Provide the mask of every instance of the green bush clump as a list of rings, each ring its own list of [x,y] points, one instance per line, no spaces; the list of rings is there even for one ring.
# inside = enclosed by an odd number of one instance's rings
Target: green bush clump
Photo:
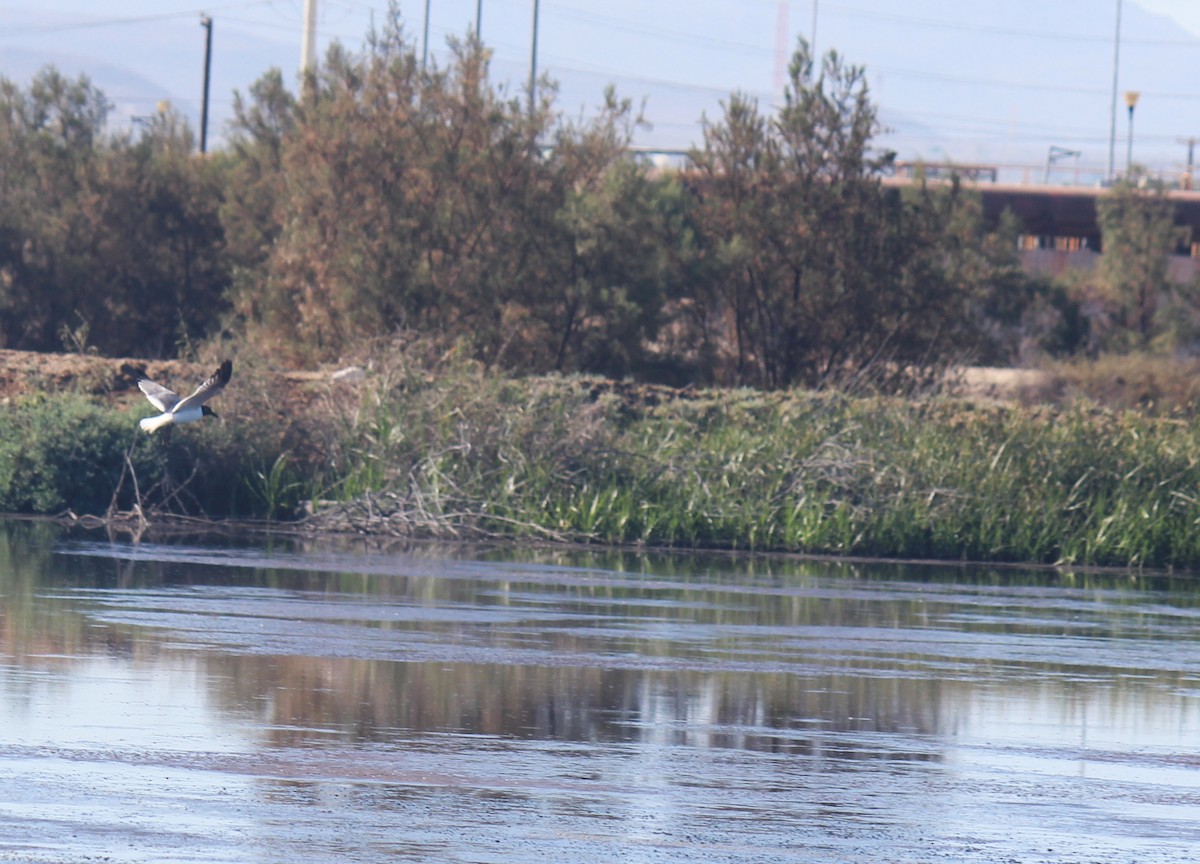
[[[103,407],[75,394],[61,394],[51,397],[39,396],[19,402],[0,413],[0,511],[31,513],[56,513],[70,509],[77,513],[104,513],[109,507],[118,484],[130,445],[134,443],[136,428],[127,416]],[[157,480],[154,463],[146,458],[146,449],[135,449],[131,455],[143,483]],[[126,498],[123,504],[128,507],[131,498]]]
[[[169,438],[158,433],[150,437],[136,427],[137,414],[104,406],[80,394],[62,393],[21,400],[0,413],[0,512],[55,514],[70,511],[78,515],[104,515],[112,509],[126,512],[138,504],[143,510],[208,517],[273,517],[293,515],[308,488],[301,485],[280,436],[265,433],[265,421],[211,421],[174,431]],[[310,468],[310,479],[319,474]]]

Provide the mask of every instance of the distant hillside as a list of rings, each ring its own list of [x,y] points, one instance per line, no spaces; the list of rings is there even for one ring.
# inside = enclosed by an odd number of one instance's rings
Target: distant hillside
[[[970,0],[952,5],[939,0],[827,0],[818,6],[817,48],[822,52],[833,48],[867,69],[873,95],[890,130],[884,141],[904,158],[1043,165],[1051,145],[1081,151],[1080,163],[1105,166],[1109,149],[1114,21],[1112,4],[1086,0]],[[649,6],[638,0],[611,0],[601,13],[547,0],[542,5],[539,68],[561,82],[559,105],[568,117],[586,113],[601,101],[605,84],[614,81],[621,95],[644,100],[649,127],[638,134],[640,144],[682,149],[699,140],[701,115],[718,116],[720,101],[737,89],[755,96],[765,105],[778,104],[780,74],[799,34],[811,35],[812,5],[796,0],[790,3],[662,0]],[[70,74],[87,73],[116,103],[114,125],[129,124],[134,115],[150,113],[159,99],[168,98],[195,121],[199,115],[204,36],[194,13],[92,29],[63,27],[64,18],[26,3],[0,5],[0,74],[24,81],[38,68],[51,62]],[[1200,134],[1200,94],[1189,83],[1200,79],[1200,38],[1129,0],[1125,1],[1119,89],[1142,91],[1135,118],[1135,160],[1160,171],[1182,168],[1188,148],[1179,139]],[[219,143],[235,89],[244,90],[266,70],[277,65],[294,85],[299,43],[299,4],[216,12],[210,137]],[[483,37],[495,50],[493,73],[519,99],[527,81],[530,23],[526,14],[485,3]],[[351,48],[360,44],[371,20],[367,4],[329,8],[322,18],[321,41],[337,36]],[[436,58],[448,34],[464,34],[474,18],[475,1],[433,3],[430,46]],[[1128,120],[1122,102],[1117,123],[1117,162],[1123,167]],[[409,37],[421,36],[421,4],[405,4]],[[106,12],[113,17],[144,15],[144,6],[115,1]]]

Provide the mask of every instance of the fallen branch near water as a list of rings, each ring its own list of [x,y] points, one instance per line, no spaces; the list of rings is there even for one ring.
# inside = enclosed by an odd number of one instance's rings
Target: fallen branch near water
[[[367,494],[348,502],[321,501],[309,506],[303,525],[308,529],[321,532],[365,534],[413,539],[490,540],[510,538],[515,534],[525,532],[554,542],[578,542],[587,538],[554,530],[542,525],[497,515],[476,509],[430,511],[419,499],[408,500],[394,492]],[[491,528],[488,523],[504,525],[504,529]]]

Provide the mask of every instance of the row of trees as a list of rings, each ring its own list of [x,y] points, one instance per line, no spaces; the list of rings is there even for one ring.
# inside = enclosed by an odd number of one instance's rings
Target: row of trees
[[[0,345],[44,350],[88,341],[108,352],[159,356],[176,351],[181,342],[205,337],[219,327],[229,280],[229,263],[223,256],[224,230],[218,213],[224,182],[219,166],[194,159],[192,136],[179,117],[167,112],[156,117],[142,135],[105,136],[108,101],[84,79],[70,81],[52,69],[41,73],[25,92],[6,79],[0,83]]]
[[[335,355],[368,335],[407,329],[468,341],[472,352],[486,362],[522,370],[577,370],[777,387],[860,371],[929,364],[974,351],[1003,352],[1004,325],[981,314],[1020,278],[1013,239],[985,229],[977,203],[957,187],[901,193],[881,182],[893,157],[870,150],[879,125],[861,71],[831,53],[817,71],[803,44],[794,58],[785,107],[768,117],[747,97],[734,95],[682,172],[658,172],[630,158],[628,146],[641,119],[610,91],[595,118],[580,125],[558,121],[549,85],[531,111],[519,99],[506,99],[487,81],[487,52],[475,41],[456,43],[447,69],[424,70],[396,27],[374,40],[362,58],[334,50],[300,99],[290,97],[277,74],[264,79],[237,108],[231,189],[224,210],[234,270],[233,303],[240,320],[287,347]]]
[[[136,135],[105,135],[106,100],[90,83],[45,71],[25,90],[0,81],[0,345],[41,350],[86,343],[110,354],[170,355],[194,341],[232,332],[299,360],[335,359],[370,339],[404,331],[459,344],[486,363],[519,371],[583,371],[675,381],[781,387],[882,369],[925,368],[970,356],[996,363],[1012,358],[1029,334],[1073,348],[1081,339],[1063,335],[1061,305],[1018,267],[1014,224],[985,225],[977,199],[956,185],[897,189],[882,182],[893,157],[871,147],[880,126],[861,71],[831,52],[817,67],[802,42],[793,59],[784,106],[769,115],[747,96],[732,95],[681,171],[658,171],[628,155],[640,116],[610,90],[592,120],[567,123],[556,114],[550,81],[538,86],[539,102],[531,107],[488,81],[488,51],[474,39],[455,43],[447,66],[424,68],[395,19],[356,56],[336,46],[297,96],[271,71],[237,101],[228,149],[199,159],[185,123],[167,110]]]

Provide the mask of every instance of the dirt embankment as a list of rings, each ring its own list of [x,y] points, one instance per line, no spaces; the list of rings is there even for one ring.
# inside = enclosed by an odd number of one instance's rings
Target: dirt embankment
[[[0,406],[13,398],[38,393],[75,392],[108,399],[119,405],[141,402],[141,396],[136,387],[139,376],[143,375],[186,394],[215,370],[215,364],[173,360],[148,360],[132,358],[109,358],[92,355],[44,353],[0,349]],[[256,369],[256,378],[263,380],[280,379],[278,392],[300,397],[306,388],[298,385],[330,380],[339,373],[333,369],[317,371],[284,371],[264,373]]]
[[[186,390],[212,373],[212,365],[179,360],[147,360],[132,358],[111,358],[79,354],[42,353],[0,349],[0,404],[10,398],[34,393],[71,391],[110,398],[121,403],[137,395],[136,383],[140,373],[169,386]],[[953,391],[965,397],[1005,400],[1017,398],[1023,390],[1039,383],[1044,374],[1035,370],[987,368],[970,368],[957,373],[951,385]],[[278,371],[267,376],[281,379],[280,383],[295,386],[334,379],[342,370],[325,369],[313,371]],[[627,386],[614,382],[612,387]]]
[[[73,390],[94,395],[118,395],[135,390],[139,372],[160,380],[190,379],[199,380],[204,377],[198,365],[179,361],[147,361],[124,358],[106,358],[89,355],[40,353],[0,349],[0,399],[40,392],[57,392]]]

